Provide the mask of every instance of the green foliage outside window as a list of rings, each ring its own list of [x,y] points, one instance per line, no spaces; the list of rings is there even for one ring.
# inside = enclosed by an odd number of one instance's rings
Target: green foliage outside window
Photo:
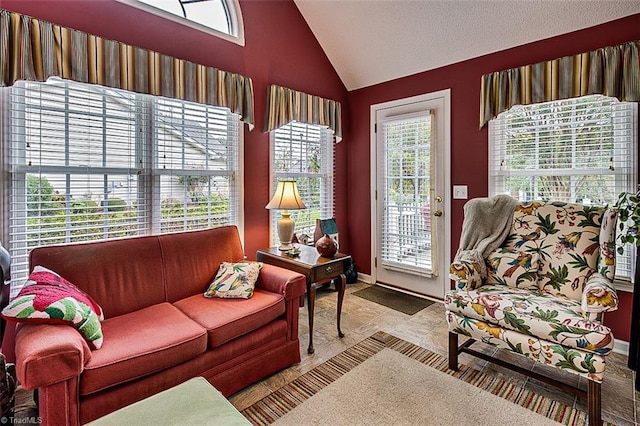
[[[204,196],[205,189],[206,189],[211,179],[210,176],[202,175],[189,175],[187,176],[181,175],[177,177],[178,181],[181,185],[186,185],[186,189],[191,199],[191,201],[195,202],[199,199]]]
[[[29,174],[27,177],[27,200],[28,216],[45,215],[54,215],[59,209],[64,208],[64,197],[55,192],[53,185],[44,177],[41,178],[36,175]]]
[[[524,199],[563,200],[570,198],[578,202],[588,199],[594,204],[603,205],[617,197],[611,190],[614,176],[599,173],[611,167],[610,155],[605,154],[614,150],[612,111],[611,102],[597,100],[577,107],[575,100],[559,101],[537,105],[513,108],[505,114],[506,140],[503,165],[509,171],[535,171],[536,173],[505,176],[504,188],[507,193],[524,194]],[[594,170],[593,173],[583,173],[569,174],[565,171],[576,170]]]
[[[387,189],[389,200],[395,205],[412,204],[425,204],[429,202],[430,185],[431,131],[430,121],[422,120],[409,125],[405,123],[389,124],[386,128],[387,157],[386,162]]]
[[[138,210],[136,203],[129,206],[124,199],[114,198],[104,200],[99,204],[95,201],[86,198],[80,199],[71,198],[68,210],[65,196],[58,194],[47,178],[34,175],[27,175],[27,206],[28,248],[44,244],[58,244],[139,235]],[[199,196],[196,201],[183,204],[179,199],[167,198],[161,202],[161,232],[167,232],[188,229],[199,229],[228,224],[229,198],[214,193],[210,197]]]
[[[185,229],[190,230],[201,229],[204,227],[212,227],[224,225],[228,223],[228,215],[230,203],[228,198],[217,194],[212,194],[207,198],[201,197],[199,201],[185,204],[181,203],[179,199],[171,198],[163,200],[161,207],[161,226],[162,232],[168,232],[181,230]]]

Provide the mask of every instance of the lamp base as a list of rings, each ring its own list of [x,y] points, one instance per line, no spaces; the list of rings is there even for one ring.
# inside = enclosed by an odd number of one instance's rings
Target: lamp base
[[[284,210],[282,213],[280,218],[277,223],[277,228],[280,242],[280,246],[277,248],[281,251],[290,251],[293,247],[291,243],[294,232],[295,223],[293,219],[291,219],[290,214],[288,210]]]
[[[281,243],[281,244],[278,248],[278,250],[283,251],[289,251],[293,249],[294,248],[292,244],[290,243]]]

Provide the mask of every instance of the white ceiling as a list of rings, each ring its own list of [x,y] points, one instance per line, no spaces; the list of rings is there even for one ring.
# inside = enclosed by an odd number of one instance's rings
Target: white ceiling
[[[294,0],[296,4],[348,90],[353,90],[439,67],[610,21],[640,12],[640,0],[380,0]]]

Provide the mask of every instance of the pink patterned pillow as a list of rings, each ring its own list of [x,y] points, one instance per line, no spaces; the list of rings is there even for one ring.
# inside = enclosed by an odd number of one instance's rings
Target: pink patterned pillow
[[[94,299],[71,283],[52,271],[40,266],[36,266],[24,286],[18,294],[1,313],[5,319],[20,322],[66,324],[73,325],[85,339],[92,349],[98,349],[102,346],[103,338],[100,322],[104,317],[102,309]]]

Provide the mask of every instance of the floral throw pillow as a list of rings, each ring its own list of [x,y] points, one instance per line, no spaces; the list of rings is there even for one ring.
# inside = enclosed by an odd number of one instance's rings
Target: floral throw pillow
[[[90,296],[56,273],[41,266],[36,266],[24,286],[18,294],[1,313],[5,319],[18,322],[39,323],[68,324],[74,326],[85,339],[92,349],[98,349],[102,346],[103,338],[100,321],[104,318],[102,308]]]
[[[214,279],[204,294],[205,297],[229,298],[239,298],[248,299],[253,295],[254,289],[262,264],[261,262],[244,262],[236,263],[222,262]]]
[[[518,251],[502,248],[498,248],[490,253],[486,258],[487,272],[487,284],[496,285],[505,285],[510,287],[534,290],[538,290],[538,271],[539,255],[536,253]]]

